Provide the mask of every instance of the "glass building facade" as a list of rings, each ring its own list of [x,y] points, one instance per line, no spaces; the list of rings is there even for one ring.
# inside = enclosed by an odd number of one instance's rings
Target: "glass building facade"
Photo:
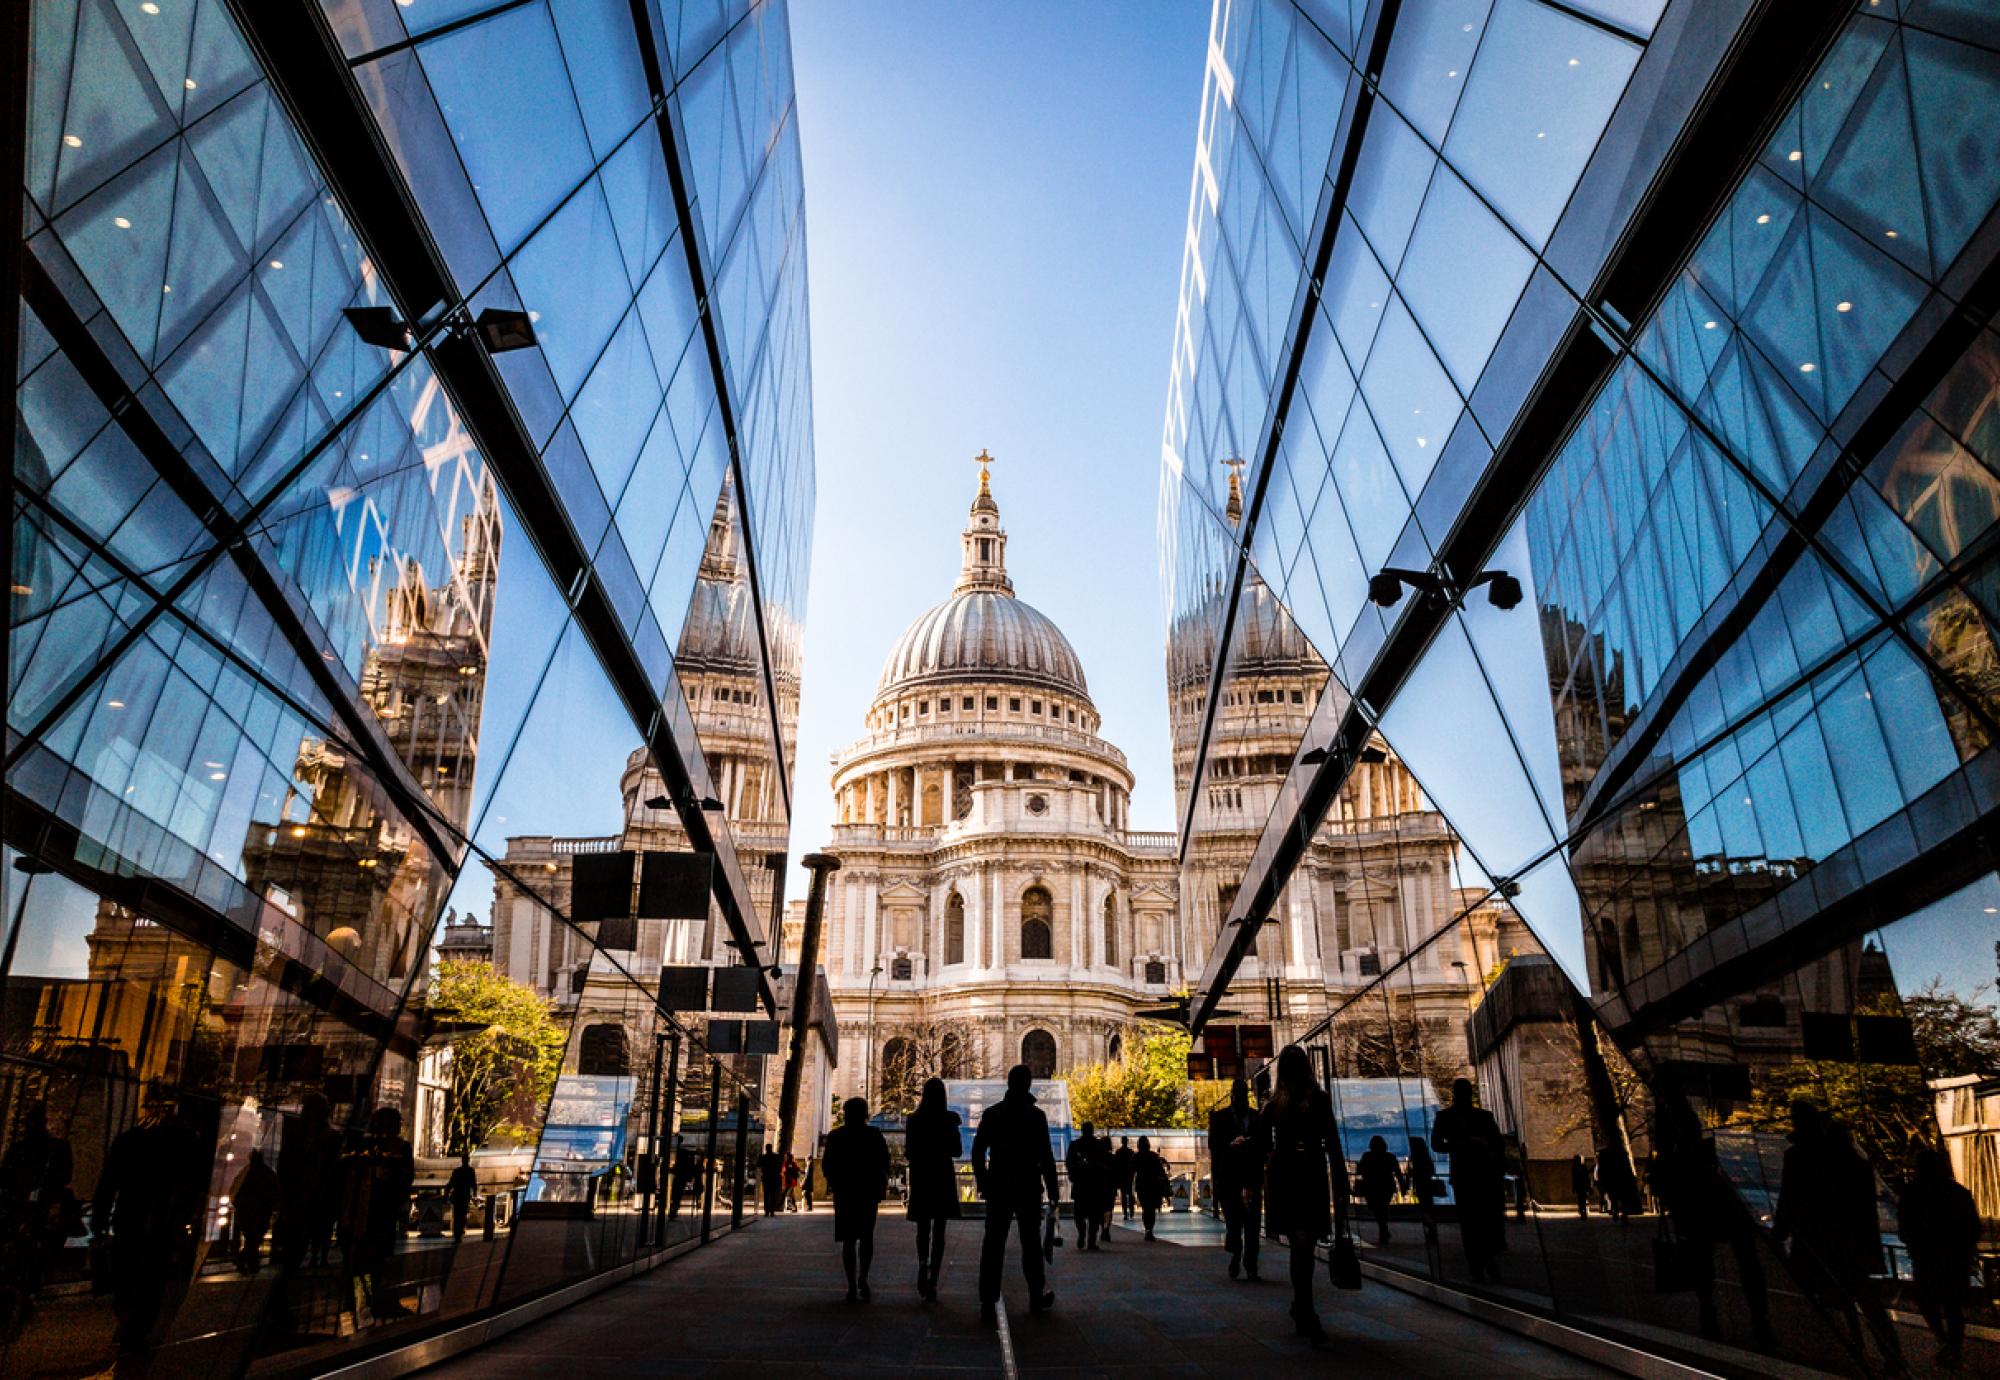
[[[2000,646],[2000,343],[1991,326],[2000,287],[2000,23],[1990,5],[1944,0],[1566,0],[1217,0],[1212,21],[1163,443],[1160,523],[1185,903],[1216,907],[1192,1016],[1245,1004],[1274,919],[1284,944],[1358,944],[1366,907],[1347,878],[1304,886],[1300,864],[1324,829],[1353,827],[1354,783],[1393,759],[1450,823],[1459,924],[1410,951],[1376,941],[1335,1009],[1283,1027],[1334,1077],[1472,1082],[1498,1140],[1406,1093],[1389,1149],[1429,1140],[1439,1174],[1418,1171],[1363,1255],[1383,1270],[1486,1295],[1720,1374],[1766,1374],[1777,1360],[1848,1375],[1924,1371],[1950,1360],[1954,1309],[1972,1319],[1964,1363],[1992,1370],[2000,1212],[2000,852]],[[1273,626],[1312,645],[1316,705],[1245,783],[1228,726],[1260,704]],[[1217,897],[1208,860],[1247,795],[1261,820]],[[1441,959],[1464,983],[1450,1030],[1411,1015]],[[1403,803],[1365,825],[1393,841]]]
[[[21,236],[9,252],[10,575],[0,1016],[0,1372],[278,1375],[324,1371],[665,1251],[727,1226],[731,1158],[760,1130],[764,1060],[705,1046],[702,1023],[663,1011],[657,925],[693,923],[712,962],[776,943],[771,849],[785,849],[814,495],[803,198],[786,10],[782,0],[323,0],[37,0],[9,10],[23,178],[8,200]],[[618,835],[627,780],[645,777],[660,846],[709,857],[673,912],[594,863],[554,878],[509,860],[511,839]],[[569,1000],[555,1004],[495,972],[487,916],[504,891],[514,926],[567,937]],[[722,747],[689,701],[726,645],[735,699]],[[754,796],[756,848],[738,851],[736,803]],[[770,980],[743,966],[745,998],[773,1013]]]

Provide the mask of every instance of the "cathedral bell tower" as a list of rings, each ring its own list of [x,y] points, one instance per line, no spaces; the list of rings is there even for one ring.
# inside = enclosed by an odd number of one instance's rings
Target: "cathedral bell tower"
[[[983,448],[976,460],[980,467],[979,491],[969,511],[968,523],[962,534],[963,555],[960,575],[952,593],[954,597],[971,592],[987,592],[1013,596],[1013,586],[1006,572],[1004,557],[1007,537],[1000,524],[998,506],[990,491],[990,456]]]

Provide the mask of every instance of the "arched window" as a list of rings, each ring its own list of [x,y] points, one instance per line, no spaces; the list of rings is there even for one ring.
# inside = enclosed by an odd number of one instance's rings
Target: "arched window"
[[[1123,1056],[1122,1034],[1114,1032],[1109,1039],[1107,1047],[1107,1061],[1112,1062],[1119,1062]]]
[[[1115,894],[1107,894],[1103,908],[1103,937],[1104,959],[1107,964],[1115,966],[1118,962],[1118,951],[1116,927],[1117,914]]]
[[[1021,955],[1023,959],[1049,959],[1053,957],[1052,945],[1053,935],[1052,923],[1053,913],[1052,898],[1046,889],[1037,886],[1029,888],[1024,894],[1021,903]]]
[[[1027,1065],[1036,1079],[1054,1078],[1057,1058],[1057,1047],[1053,1034],[1037,1027],[1024,1034],[1021,1045],[1021,1062]]]
[[[962,964],[965,960],[965,905],[961,895],[954,889],[947,897],[945,911],[944,964]]]

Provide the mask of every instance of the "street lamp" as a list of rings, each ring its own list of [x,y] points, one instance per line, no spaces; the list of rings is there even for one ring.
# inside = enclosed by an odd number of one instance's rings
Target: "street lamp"
[[[1400,601],[1405,586],[1422,593],[1438,607],[1457,607],[1472,590],[1483,584],[1488,586],[1488,600],[1497,609],[1505,612],[1519,605],[1525,595],[1520,580],[1503,570],[1485,570],[1476,574],[1461,587],[1455,587],[1444,577],[1432,572],[1385,566],[1379,573],[1370,578],[1368,588],[1370,601],[1384,608],[1392,607]]]
[[[871,1093],[872,1058],[874,1023],[873,993],[875,981],[884,971],[878,960],[874,965],[869,975],[867,998],[866,1042],[864,1049],[863,1085],[861,1093],[864,1098]]]

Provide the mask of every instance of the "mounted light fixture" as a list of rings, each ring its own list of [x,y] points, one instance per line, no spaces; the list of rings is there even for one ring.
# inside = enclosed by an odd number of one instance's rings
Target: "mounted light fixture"
[[[398,316],[393,308],[384,306],[342,308],[342,313],[359,338],[366,344],[407,353],[412,347],[410,326]]]
[[[1459,606],[1470,592],[1481,585],[1488,585],[1488,600],[1497,610],[1508,611],[1522,603],[1524,592],[1520,581],[1505,570],[1484,570],[1473,577],[1460,589],[1455,589],[1441,576],[1432,572],[1393,567],[1385,567],[1369,579],[1369,599],[1377,605],[1386,608],[1399,604],[1405,585],[1445,607]]]
[[[725,807],[720,801],[712,797],[701,797],[697,799],[691,791],[675,799],[671,799],[665,794],[657,795],[646,799],[644,803],[649,809],[662,810],[672,808],[677,804],[710,812],[722,812]]]
[[[1297,758],[1299,766],[1315,766],[1325,763],[1328,759],[1328,750],[1323,746],[1308,749]]]
[[[482,311],[472,326],[492,354],[532,347],[537,343],[531,319],[526,311],[489,307]]]

